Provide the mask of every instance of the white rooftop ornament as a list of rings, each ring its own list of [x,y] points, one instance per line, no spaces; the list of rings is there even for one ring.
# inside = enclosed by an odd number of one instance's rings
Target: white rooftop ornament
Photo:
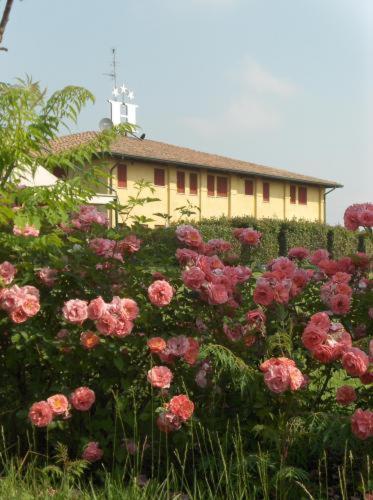
[[[134,92],[128,88],[124,83],[119,87],[114,87],[112,93],[115,99],[116,100],[109,100],[111,107],[111,120],[114,126],[122,123],[122,119],[127,123],[134,125],[136,125],[136,110],[138,106],[125,100],[126,96],[130,100],[134,100]],[[121,97],[121,100],[116,99]]]

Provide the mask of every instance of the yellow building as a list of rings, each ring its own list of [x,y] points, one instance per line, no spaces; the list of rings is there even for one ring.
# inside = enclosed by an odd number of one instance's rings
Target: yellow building
[[[105,156],[108,164],[107,188],[102,188],[101,194],[115,192],[120,204],[125,204],[128,196],[137,194],[134,188],[136,181],[143,179],[151,183],[155,189],[154,196],[160,200],[135,209],[137,215],[144,215],[155,220],[151,225],[164,225],[164,219],[153,214],[158,213],[167,214],[175,221],[181,216],[176,208],[189,204],[199,207],[193,219],[224,216],[230,217],[241,216],[252,216],[257,218],[300,219],[311,221],[325,222],[325,202],[327,193],[342,185],[335,182],[311,177],[283,170],[167,144],[146,139],[142,140],[129,136],[119,138],[112,144],[110,152]],[[92,139],[96,132],[86,132],[62,137],[53,143],[53,151],[59,151],[79,145]]]

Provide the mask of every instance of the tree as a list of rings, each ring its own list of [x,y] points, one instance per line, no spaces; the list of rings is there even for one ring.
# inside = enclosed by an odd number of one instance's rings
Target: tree
[[[6,3],[0,23],[0,45],[1,45],[3,38],[6,26],[9,20],[10,13],[13,5],[14,0],[7,0]],[[0,46],[0,50],[7,51],[8,49]]]

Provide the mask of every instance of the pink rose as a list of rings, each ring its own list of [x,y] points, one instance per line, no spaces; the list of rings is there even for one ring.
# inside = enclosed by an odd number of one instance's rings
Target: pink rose
[[[301,247],[292,247],[288,252],[288,257],[291,259],[303,260],[307,258],[310,254],[310,253],[307,248]]]
[[[303,386],[305,381],[302,372],[297,368],[293,366],[288,366],[289,384],[291,390],[293,391],[297,390]]]
[[[13,322],[17,324],[25,322],[29,317],[26,313],[21,307],[17,307],[10,312],[10,317]]]
[[[182,335],[174,337],[173,337],[167,341],[167,345],[168,351],[171,354],[175,356],[182,356],[188,351],[189,345],[189,340],[186,336]]]
[[[185,395],[178,395],[173,397],[170,401],[168,405],[168,410],[173,414],[180,418],[184,422],[190,419],[194,411],[194,403]]]
[[[350,298],[348,295],[339,293],[339,294],[334,295],[330,300],[330,307],[333,312],[333,313],[343,315],[348,313],[350,309]]]
[[[40,309],[40,306],[39,299],[33,295],[27,294],[22,302],[21,307],[22,311],[28,316],[26,317],[32,317],[38,313]]]
[[[75,324],[82,325],[84,321],[88,318],[88,307],[87,302],[79,299],[73,299],[65,302],[63,309],[62,309],[64,317],[68,322]]]
[[[97,442],[89,442],[85,448],[82,454],[82,458],[92,463],[101,460],[103,456],[103,450],[99,447],[99,443]]]
[[[329,253],[327,250],[323,249],[317,249],[312,255],[310,259],[310,262],[315,265],[318,265],[320,261],[329,259]]]
[[[310,323],[314,325],[327,332],[329,329],[331,321],[327,313],[325,312],[319,312],[313,315],[312,315],[310,319]]]
[[[213,305],[217,305],[226,303],[228,300],[228,293],[226,288],[224,285],[220,284],[209,283],[206,287],[205,290],[208,300],[209,304]]]
[[[368,410],[365,411],[361,409],[357,409],[354,413],[351,418],[351,425],[352,431],[356,437],[363,440],[367,439],[373,435],[373,412]]]
[[[288,369],[285,365],[279,364],[281,365],[276,365],[272,366],[265,372],[264,377],[264,381],[267,386],[272,392],[279,393],[285,392],[289,387],[289,374]]]
[[[4,262],[0,264],[0,282],[1,284],[1,280],[5,285],[9,285],[12,282],[17,271],[15,267],[10,263],[8,261],[4,261]]]
[[[157,426],[160,431],[163,432],[167,433],[180,429],[182,423],[181,419],[177,416],[170,412],[163,412],[158,416],[157,421]]]
[[[136,319],[139,313],[139,308],[136,302],[133,300],[129,298],[123,298],[125,299],[121,299],[121,303],[123,312],[128,318],[131,321]]]
[[[266,306],[270,305],[273,302],[274,298],[274,294],[272,289],[269,285],[263,284],[261,285],[257,285],[254,291],[253,298],[255,303],[258,304]]]
[[[148,294],[150,302],[154,305],[158,307],[162,307],[167,305],[171,302],[173,295],[173,289],[171,285],[167,281],[163,280],[156,280],[149,286],[148,290]]]
[[[80,342],[83,347],[88,350],[92,349],[98,345],[99,345],[100,341],[100,339],[98,335],[91,331],[86,331],[81,333],[80,338]]]
[[[33,425],[40,427],[45,427],[51,423],[53,419],[53,413],[52,409],[49,404],[45,401],[41,401],[33,404],[30,409],[28,416]]]
[[[198,248],[203,242],[202,237],[198,230],[189,225],[180,225],[176,230],[176,235],[179,241],[191,247]]]
[[[349,404],[357,399],[357,396],[354,388],[350,386],[346,385],[342,385],[344,386],[339,387],[336,392],[336,401],[341,405],[349,405]]]
[[[307,326],[302,335],[302,341],[304,346],[311,351],[316,347],[324,342],[327,338],[327,333],[322,329],[317,326],[315,326],[311,323],[307,325]]]
[[[186,363],[190,365],[194,365],[198,359],[200,347],[199,348],[199,343],[196,339],[189,337],[188,340],[188,350],[184,353],[183,357]]]
[[[361,350],[357,348],[352,347],[343,354],[342,359],[342,364],[347,373],[352,376],[360,376],[364,374],[367,370],[369,365],[369,358],[367,354]]]
[[[198,290],[205,281],[205,278],[206,280],[205,274],[200,268],[196,267],[193,267],[183,272],[182,277],[184,283],[187,287],[192,289],[194,290]]]
[[[47,399],[47,403],[48,403],[52,410],[54,415],[58,415],[65,414],[68,412],[69,404],[68,399],[62,394],[55,394]]]
[[[87,312],[88,318],[92,320],[96,320],[100,319],[105,312],[107,308],[107,304],[104,301],[101,296],[95,299],[91,300],[87,308]]]
[[[37,273],[38,278],[40,279],[45,286],[49,287],[53,287],[57,278],[58,270],[47,267],[45,267],[40,269]]]
[[[95,392],[87,387],[79,387],[72,393],[70,398],[73,406],[76,410],[81,411],[88,411],[95,402]]]
[[[153,387],[164,389],[170,387],[171,382],[173,378],[173,375],[170,369],[164,366],[156,366],[148,371],[147,378]]]

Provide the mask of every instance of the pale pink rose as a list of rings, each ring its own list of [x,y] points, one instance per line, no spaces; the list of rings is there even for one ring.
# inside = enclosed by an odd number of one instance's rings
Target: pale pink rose
[[[14,308],[10,313],[10,318],[13,322],[17,324],[25,322],[29,317],[26,313],[21,307],[16,307],[18,308]]]
[[[82,454],[83,459],[92,463],[101,460],[103,456],[103,450],[99,447],[99,443],[97,442],[89,442],[85,448]]]
[[[177,416],[170,412],[162,412],[158,417],[156,422],[157,424],[158,429],[162,432],[168,433],[176,430],[180,429],[182,423],[181,419]]]
[[[21,307],[23,311],[29,318],[32,317],[38,313],[40,309],[40,306],[39,299],[33,295],[27,294],[22,302]]]
[[[190,419],[193,414],[194,410],[194,403],[185,395],[178,395],[173,397],[170,401],[168,405],[168,410],[173,414],[180,418],[184,422]]]
[[[289,387],[290,380],[289,379],[289,374],[288,367],[284,365],[280,364],[281,365],[276,365],[272,366],[265,372],[264,377],[264,381],[267,386],[272,392],[279,393],[285,392]]]
[[[64,317],[68,322],[75,324],[82,325],[84,321],[88,318],[88,306],[87,301],[82,300],[78,299],[73,299],[65,302],[63,309],[62,309]]]
[[[173,377],[171,370],[164,366],[156,366],[148,371],[147,378],[153,387],[164,389],[169,388]]]
[[[206,388],[208,382],[206,377],[207,373],[205,370],[200,369],[197,373],[195,377],[195,381],[197,385],[201,388]]]
[[[343,367],[349,375],[354,376],[360,376],[364,374],[367,370],[369,365],[369,358],[367,354],[363,351],[357,348],[352,347],[344,353],[342,357],[342,363]]]
[[[0,283],[2,282],[3,284],[8,285],[12,282],[17,271],[15,267],[10,263],[7,261],[5,261],[0,264]]]
[[[200,268],[196,267],[190,267],[192,268],[188,269],[182,273],[182,278],[184,283],[187,287],[192,289],[194,290],[198,290],[205,281],[206,277],[205,278],[205,274]]]
[[[292,247],[288,252],[288,257],[291,259],[303,260],[307,258],[310,254],[309,250],[303,247]]]
[[[162,307],[167,305],[171,302],[173,295],[173,289],[171,285],[167,281],[163,280],[156,280],[149,286],[148,290],[148,294],[150,302],[154,305],[158,307]]]
[[[21,289],[24,295],[32,295],[36,297],[36,298],[40,300],[40,293],[38,289],[36,287],[28,285],[24,285],[26,286],[21,287]]]
[[[81,411],[88,411],[95,402],[95,392],[87,387],[79,387],[72,393],[70,398],[72,405],[76,410]]]
[[[61,394],[55,394],[47,399],[47,402],[51,408],[53,412],[53,414],[58,415],[66,414],[67,413],[69,408],[69,404],[68,400],[65,395]]]
[[[131,332],[134,326],[133,322],[128,319],[124,318],[122,319],[118,319],[116,323],[116,325],[113,332],[113,335],[117,337],[124,337],[128,336]]]
[[[179,336],[170,338],[167,342],[167,346],[168,350],[169,353],[175,356],[182,356],[188,351],[189,345],[189,340],[186,336],[182,335]]]
[[[266,306],[270,305],[273,302],[274,298],[274,294],[272,288],[268,285],[263,284],[261,285],[257,285],[254,291],[253,298],[255,303],[258,304]]]
[[[40,427],[45,427],[51,423],[53,419],[53,412],[49,404],[45,401],[41,401],[33,404],[30,409],[28,416],[33,425]]]
[[[141,240],[139,239],[134,235],[129,235],[126,237],[121,241],[119,243],[120,248],[124,251],[126,251],[131,254],[136,252],[140,250]]]
[[[96,322],[96,327],[98,331],[104,335],[110,335],[114,333],[117,327],[118,321],[113,315],[108,312],[105,312]]]
[[[179,241],[191,247],[198,248],[203,242],[202,237],[198,230],[189,225],[180,225],[176,230],[176,235]]]
[[[369,438],[369,437],[373,436],[373,412],[368,410],[365,411],[361,409],[357,409],[354,413],[351,418],[351,426],[353,434],[360,439],[364,440]]]
[[[353,402],[357,399],[357,396],[354,388],[350,386],[346,385],[342,385],[344,386],[339,387],[336,392],[336,401],[341,405],[348,405]]]
[[[54,269],[47,267],[45,267],[40,269],[37,273],[37,275],[44,285],[48,287],[53,287],[56,281],[57,276],[58,272],[56,269]]]
[[[293,391],[297,390],[303,386],[304,382],[304,377],[301,371],[297,368],[293,366],[288,366],[289,382],[290,389]]]
[[[123,298],[125,299],[121,299],[122,308],[124,313],[128,318],[131,321],[136,319],[139,313],[139,308],[136,302],[133,300],[129,298]]]
[[[107,307],[107,305],[100,295],[99,297],[95,299],[91,300],[89,304],[88,303],[87,312],[88,318],[92,320],[99,320],[106,311]]]
[[[15,225],[13,228],[13,234],[17,236],[34,237],[38,237],[40,232],[38,229],[31,225],[26,225],[22,228]]]

